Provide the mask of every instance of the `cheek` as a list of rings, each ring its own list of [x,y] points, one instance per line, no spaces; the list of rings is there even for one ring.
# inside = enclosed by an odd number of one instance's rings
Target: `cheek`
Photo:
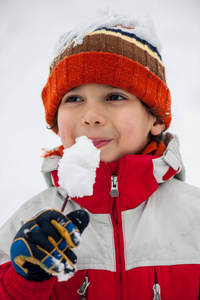
[[[135,133],[137,129],[136,122],[134,122],[132,116],[131,117],[127,116],[126,116],[119,118],[118,121],[119,134],[123,137],[123,136],[126,137],[134,135],[134,133]]]
[[[148,134],[149,132],[148,127],[144,120],[145,119],[138,119],[137,116],[133,116],[127,117],[128,116],[121,118],[120,121],[119,126],[120,124],[119,131],[119,132],[121,139],[122,142],[128,144],[126,143],[130,143],[130,146],[133,141],[134,145],[136,143],[140,143],[141,141],[146,142],[148,138]]]
[[[65,130],[67,133],[67,131],[72,125],[73,120],[71,116],[70,118],[70,114],[61,107],[58,111],[58,115],[57,119],[58,123],[59,132],[65,133]]]
[[[60,136],[64,135],[66,130],[68,126],[67,127],[67,123],[65,119],[61,118],[58,117],[58,128],[59,134]]]
[[[71,147],[74,143],[73,132],[74,132],[73,127],[74,129],[73,119],[66,116],[66,114],[63,116],[62,112],[61,114],[58,114],[58,132],[61,140],[64,147],[65,148]]]

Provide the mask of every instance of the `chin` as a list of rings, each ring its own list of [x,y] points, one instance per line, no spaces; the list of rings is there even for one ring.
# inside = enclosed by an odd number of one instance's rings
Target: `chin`
[[[101,156],[100,154],[100,160],[106,163],[110,163],[118,160],[122,157],[124,156],[114,156],[112,155],[111,157],[107,155],[108,156],[103,155]]]

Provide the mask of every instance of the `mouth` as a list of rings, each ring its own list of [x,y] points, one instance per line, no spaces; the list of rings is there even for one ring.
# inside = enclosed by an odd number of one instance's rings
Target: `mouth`
[[[100,148],[104,146],[105,146],[110,143],[112,139],[98,138],[88,138],[92,140],[93,144],[96,148]]]

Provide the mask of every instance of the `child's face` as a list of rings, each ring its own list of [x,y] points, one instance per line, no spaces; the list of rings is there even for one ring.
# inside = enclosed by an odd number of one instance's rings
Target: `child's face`
[[[75,88],[66,93],[61,102],[58,111],[58,121],[59,135],[63,144],[64,148],[69,148],[75,143],[75,139],[80,136],[86,136],[91,139],[96,147],[101,150],[101,161],[110,162],[117,160],[127,154],[140,154],[149,141],[149,133],[156,135],[165,129],[163,124],[156,124],[156,118],[149,113],[138,98],[132,94],[121,89],[99,84],[86,84]]]

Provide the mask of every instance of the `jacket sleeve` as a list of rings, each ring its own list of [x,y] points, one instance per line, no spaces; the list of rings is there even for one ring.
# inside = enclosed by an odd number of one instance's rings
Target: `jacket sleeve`
[[[19,208],[7,221],[0,229],[0,242],[1,240],[0,247],[0,264],[10,261],[10,249],[13,239],[18,231],[24,224],[28,219],[32,217],[41,210],[42,204],[38,207],[33,201],[28,201],[23,204]]]
[[[19,208],[10,218],[0,229],[0,265],[10,260],[10,249],[13,239],[18,231],[24,224],[24,223],[46,207],[51,207],[60,210],[62,206],[63,202],[62,197],[58,193],[56,187],[52,187],[36,195],[24,203]]]
[[[22,225],[23,220],[21,215],[20,212],[16,212],[0,229],[0,242],[1,240],[0,247],[0,264],[10,261],[10,247],[12,243],[12,241],[17,232],[20,228]]]
[[[3,300],[14,300],[12,299],[19,300],[56,300],[53,290],[54,285],[57,281],[57,277],[52,277],[51,279],[40,282],[29,281],[24,278],[18,274],[16,272],[11,263],[12,262],[8,262],[0,266],[0,299]]]

